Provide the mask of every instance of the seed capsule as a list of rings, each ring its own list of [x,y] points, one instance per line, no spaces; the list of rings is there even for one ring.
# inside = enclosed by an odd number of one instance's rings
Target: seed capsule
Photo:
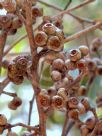
[[[80,50],[83,56],[84,56],[88,55],[89,51],[89,48],[87,46],[83,45],[81,45],[80,47],[79,45],[79,50]]]
[[[65,68],[65,64],[63,60],[61,59],[55,59],[52,64],[52,68],[55,70],[63,71]]]
[[[77,108],[79,102],[77,98],[76,97],[72,97],[68,99],[68,107],[71,108]]]
[[[97,66],[97,73],[98,75],[102,75],[102,65],[98,65],[100,66]]]
[[[55,70],[51,72],[51,76],[53,80],[53,81],[57,81],[61,80],[61,73],[59,71]]]
[[[98,38],[97,38],[93,40],[91,45],[91,49],[94,53],[95,52],[99,49],[102,44],[102,39]]]
[[[95,117],[91,117],[85,121],[87,122],[85,123],[88,129],[93,129],[95,127],[96,121]]]
[[[63,97],[56,95],[52,97],[52,106],[55,106],[53,107],[60,109],[58,108],[63,108],[64,104]]]
[[[65,88],[59,88],[58,93],[57,91],[57,95],[58,95],[64,98],[65,101],[69,100],[68,99],[67,92],[66,94]]]
[[[71,51],[70,49],[69,56],[72,62],[73,61],[75,62],[81,58],[81,53],[79,49],[72,49]]]
[[[75,120],[77,120],[79,115],[79,111],[77,109],[73,109],[69,111],[68,114],[69,118],[71,118]]]
[[[48,37],[46,33],[42,31],[41,31],[37,33],[36,34],[34,37],[35,43],[39,46],[44,46],[47,42]]]
[[[40,92],[39,97],[39,101],[41,106],[44,107],[49,107],[50,105],[50,96],[46,94],[45,93],[45,92]],[[47,93],[48,92],[46,92],[46,93]]]
[[[47,89],[48,95],[52,97],[52,96],[56,95],[57,91],[55,87],[51,87]]]
[[[12,101],[8,104],[8,107],[13,110],[15,110],[22,104],[22,100],[18,97],[14,97]]]
[[[88,68],[90,71],[94,71],[96,68],[96,62],[91,59],[86,59],[86,63]]]
[[[80,70],[82,70],[86,68],[86,61],[84,59],[80,59],[77,63],[77,68]]]
[[[6,115],[0,114],[0,126],[3,126],[7,124],[7,118],[4,116]]]
[[[63,45],[60,40],[57,36],[51,36],[48,40],[47,45],[48,49],[55,51],[61,51],[63,49]]]
[[[81,85],[79,89],[78,90],[78,94],[79,96],[86,95],[87,89],[84,85]]]
[[[43,25],[42,30],[48,34],[50,35],[55,33],[56,29],[56,26],[51,23],[47,23]]]
[[[41,8],[37,6],[33,6],[32,9],[32,16],[36,18],[37,17],[39,17],[43,15],[43,8]]]
[[[86,110],[89,110],[90,108],[90,104],[88,98],[85,97],[81,99],[81,102],[84,106]]]
[[[16,16],[13,20],[12,25],[12,29],[14,30],[19,28],[22,27],[22,21],[17,17]]]

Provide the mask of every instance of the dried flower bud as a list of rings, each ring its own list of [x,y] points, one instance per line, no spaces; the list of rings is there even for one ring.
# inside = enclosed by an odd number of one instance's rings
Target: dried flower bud
[[[70,97],[68,100],[68,107],[71,108],[77,108],[79,102],[77,98],[75,97]]]
[[[57,91],[55,87],[51,87],[47,89],[48,95],[52,97],[52,96],[56,95]]]
[[[98,38],[97,38],[93,40],[91,45],[91,49],[94,53],[95,52],[99,49],[102,44],[102,39]]]
[[[81,102],[84,106],[86,110],[89,110],[90,109],[90,105],[89,101],[87,97],[85,97],[81,99]]]
[[[12,25],[12,29],[14,30],[19,28],[22,27],[22,21],[17,17],[16,16],[13,20]]]
[[[79,103],[77,107],[80,115],[84,114],[85,112],[85,108],[83,104],[81,103]]]
[[[55,70],[54,69],[51,73],[51,76],[53,81],[57,81],[61,80],[62,76],[61,78],[61,73],[59,71]]]
[[[62,20],[62,18],[60,17],[56,17],[55,19],[54,17],[52,21],[55,26],[61,29],[63,29]]]
[[[63,49],[63,45],[60,40],[57,36],[51,36],[48,40],[47,45],[48,49],[55,51],[61,51]]]
[[[87,89],[84,85],[81,85],[79,89],[78,90],[78,94],[79,96],[86,95]]]
[[[40,46],[44,46],[47,42],[48,37],[46,33],[42,31],[38,32],[37,32],[35,36],[34,37],[34,38],[36,45]]]
[[[81,58],[81,51],[78,49],[72,49],[71,51],[70,49],[69,56],[71,60],[72,61],[76,62],[77,61]]]
[[[86,125],[82,125],[80,129],[81,131],[82,136],[87,136],[87,135],[89,132],[89,130]]]
[[[54,34],[56,31],[56,26],[51,23],[47,23],[43,25],[42,30],[48,34],[51,35],[49,34]]]
[[[98,65],[100,66],[97,66],[97,73],[98,75],[102,75],[102,65]]]
[[[58,95],[64,98],[65,101],[69,100],[68,99],[67,93],[65,89],[66,88],[59,88],[58,93],[57,91],[57,95]]]
[[[41,106],[44,107],[49,107],[50,105],[50,96],[46,94],[47,92],[46,93],[41,91],[39,94],[39,101]]]
[[[96,121],[95,117],[91,117],[87,119],[85,123],[88,129],[93,129],[95,127]]]
[[[68,70],[72,70],[76,69],[76,63],[75,63],[69,59],[68,58],[65,62],[65,64]]]
[[[71,118],[75,120],[77,120],[79,115],[79,111],[77,109],[73,109],[69,111],[68,114],[69,118]]]
[[[96,68],[96,62],[91,59],[86,59],[86,63],[88,68],[90,71],[94,71]]]
[[[53,107],[60,109],[58,108],[63,108],[64,104],[63,97],[56,95],[52,97],[52,106],[55,106]]]
[[[18,135],[14,132],[8,132],[7,136],[16,136]]]
[[[8,104],[8,107],[13,110],[15,110],[22,104],[22,100],[18,97],[14,97],[12,101]]]
[[[81,45],[80,47],[79,45],[79,50],[80,50],[83,56],[84,56],[88,55],[89,51],[89,48],[87,46],[83,45]]]
[[[52,64],[52,68],[55,70],[63,71],[65,68],[65,64],[63,60],[61,59],[55,59]]]
[[[0,114],[0,126],[5,126],[7,123],[7,118],[4,116],[6,115]]]
[[[86,68],[86,61],[84,59],[80,59],[77,63],[77,68],[80,70],[82,70]]]
[[[36,17],[41,17],[43,14],[43,8],[37,6],[33,6],[32,9],[32,17],[33,15],[36,19]]]

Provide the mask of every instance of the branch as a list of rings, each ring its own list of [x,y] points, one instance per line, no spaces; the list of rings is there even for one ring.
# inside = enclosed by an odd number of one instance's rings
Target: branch
[[[73,35],[66,38],[65,39],[64,41],[65,43],[79,38],[83,35],[85,35],[90,32],[95,30],[101,26],[102,26],[102,22],[98,23],[96,23],[96,24],[89,27],[75,34],[73,34]]]

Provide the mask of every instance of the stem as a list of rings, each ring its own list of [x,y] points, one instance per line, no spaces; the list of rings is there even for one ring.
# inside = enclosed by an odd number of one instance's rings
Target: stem
[[[2,65],[2,61],[3,53],[4,49],[7,37],[7,31],[3,30],[2,29],[0,36],[0,69]]]
[[[68,7],[72,2],[72,0],[69,0],[64,9],[65,11]]]
[[[73,35],[66,38],[65,39],[64,41],[65,43],[79,38],[83,35],[85,35],[90,32],[95,30],[101,26],[102,26],[102,22],[98,23],[96,23],[96,24],[89,27],[77,33],[73,34]]]
[[[33,107],[35,96],[35,95],[34,93],[32,99],[29,103],[30,105],[29,110],[28,123],[29,126],[31,122],[31,116]]]

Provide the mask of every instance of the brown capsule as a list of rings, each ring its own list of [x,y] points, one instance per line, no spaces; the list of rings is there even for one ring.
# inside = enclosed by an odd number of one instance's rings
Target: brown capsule
[[[102,44],[102,39],[100,38],[95,38],[92,42],[91,47],[91,49],[94,53],[95,52],[99,49]]]
[[[23,76],[13,76],[10,74],[8,74],[8,77],[10,81],[17,85],[18,85],[22,84],[24,79]]]
[[[12,132],[8,132],[7,136],[17,136],[17,134],[16,133],[11,131]]]
[[[39,101],[41,106],[44,107],[49,107],[50,105],[50,97],[47,93],[46,95],[47,91],[46,93],[41,91],[39,94]]]
[[[65,69],[65,64],[63,60],[64,59],[55,59],[52,64],[52,69],[62,71]]]
[[[87,97],[85,97],[81,99],[81,102],[84,106],[86,110],[89,110],[90,109],[90,105],[89,101]]]
[[[73,109],[69,111],[68,114],[69,118],[76,120],[77,120],[79,115],[79,111],[77,109]]]
[[[59,40],[58,36],[51,36],[48,40],[47,45],[48,49],[55,51],[61,51],[63,48],[63,43],[61,43],[60,38]]]
[[[80,70],[82,70],[86,68],[86,61],[84,59],[80,59],[77,63],[77,68]]]
[[[68,58],[65,62],[65,64],[68,70],[72,70],[76,69],[76,63],[75,63],[69,59]]]
[[[56,82],[57,81],[61,80],[62,77],[60,72],[56,70],[53,70],[51,73],[52,80]]]
[[[3,126],[7,124],[7,119],[5,115],[1,114],[0,115],[0,126]]]
[[[63,97],[59,96],[60,95],[56,95],[52,97],[52,106],[55,108],[59,108],[57,109],[62,108],[64,107],[64,104]]]
[[[91,59],[88,59],[87,57],[86,62],[87,66],[90,71],[94,71],[95,70],[97,65],[96,66],[96,62]]]
[[[71,60],[72,61],[76,62],[77,61],[80,59],[81,59],[81,51],[78,49],[72,49],[71,51],[70,49],[69,56]]]
[[[89,132],[89,130],[86,125],[82,125],[80,129],[81,131],[82,136],[87,136],[87,135]]]
[[[79,103],[78,99],[75,97],[70,97],[68,100],[68,107],[71,108],[77,108],[77,107]]]
[[[102,75],[102,65],[98,65],[100,66],[97,66],[97,73],[98,75]]]
[[[8,104],[8,107],[13,110],[15,110],[22,104],[22,100],[18,97],[14,97],[12,101]]]
[[[12,25],[12,29],[14,30],[19,28],[22,27],[22,21],[17,17],[16,16],[13,20]]]
[[[91,117],[87,119],[85,123],[88,129],[93,129],[95,127],[96,121],[95,117]]]
[[[80,115],[84,114],[85,112],[85,107],[84,106],[80,101],[77,107],[78,110]]]
[[[32,9],[32,16],[36,18],[37,17],[41,17],[43,14],[43,8],[42,8],[38,6],[33,6]]]
[[[47,89],[48,95],[52,97],[53,96],[57,94],[57,91],[55,87],[53,86]]]
[[[62,19],[61,17],[55,17],[55,19],[54,17],[52,21],[55,26],[61,29],[63,29],[63,27],[62,22],[63,24]]]
[[[9,63],[8,68],[8,75],[11,75],[12,77],[18,74],[17,68],[15,62],[13,61]]]
[[[44,46],[47,42],[48,37],[46,33],[42,31],[38,32],[37,32],[34,37],[34,38],[36,45],[40,46]]]
[[[87,90],[86,86],[83,85],[82,84],[78,90],[78,94],[79,96],[86,95],[87,91]]]
[[[43,16],[43,22],[46,23],[50,23],[51,21],[51,17],[49,16]]]
[[[53,34],[55,34],[56,30],[56,26],[51,23],[45,23],[42,28],[43,31],[50,35]]]
[[[87,46],[83,45],[81,45],[80,47],[79,45],[79,50],[80,50],[83,56],[84,56],[88,55],[89,51],[89,48]]]
[[[68,96],[66,91],[65,88],[59,88],[57,94],[58,95],[62,97],[63,97],[63,98],[66,102],[68,100]]]

